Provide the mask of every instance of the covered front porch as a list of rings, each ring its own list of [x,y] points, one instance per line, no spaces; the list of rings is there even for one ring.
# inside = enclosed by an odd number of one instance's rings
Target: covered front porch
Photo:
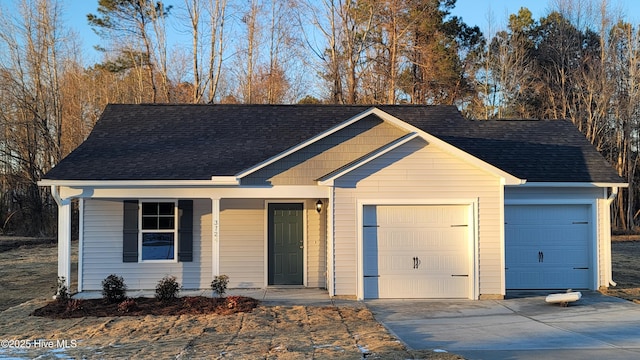
[[[330,204],[327,188],[316,186],[288,186],[275,188],[199,187],[186,188],[158,186],[142,186],[135,188],[129,186],[51,186],[58,205],[59,215],[58,250],[58,275],[65,278],[67,285],[77,282],[77,292],[97,291],[101,289],[101,281],[111,274],[121,275],[130,290],[151,290],[164,275],[174,275],[185,289],[207,289],[214,276],[224,274],[230,277],[229,289],[264,289],[274,285],[290,285],[305,288],[330,289],[329,262]],[[154,201],[192,202],[192,259],[185,263],[180,259],[152,262],[141,258],[137,261],[123,261],[124,202],[143,202]],[[77,278],[71,278],[71,201],[78,198],[79,217],[78,266]],[[176,211],[181,217],[183,211],[176,206]],[[175,245],[179,248],[183,242],[176,240]]]

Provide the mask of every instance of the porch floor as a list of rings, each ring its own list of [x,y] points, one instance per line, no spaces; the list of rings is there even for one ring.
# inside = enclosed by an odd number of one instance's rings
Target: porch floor
[[[328,291],[324,289],[314,288],[274,288],[270,287],[262,289],[228,289],[225,296],[241,296],[250,297],[259,300],[264,304],[271,305],[295,305],[316,306],[355,305],[361,302],[353,300],[336,299],[329,297]],[[214,296],[213,291],[207,288],[202,290],[184,290],[180,292],[180,296],[203,296],[210,297]],[[73,295],[74,299],[94,299],[102,297],[101,291],[84,291]],[[134,291],[127,291],[127,296],[132,298],[141,297],[155,297],[155,290],[136,290]]]

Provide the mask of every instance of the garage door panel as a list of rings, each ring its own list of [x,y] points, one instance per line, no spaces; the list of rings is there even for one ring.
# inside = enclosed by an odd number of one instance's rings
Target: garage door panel
[[[527,205],[525,206],[506,206],[505,211],[505,224],[506,285],[507,289],[540,289],[589,288],[592,275],[592,251],[591,247],[592,239],[590,205]]]
[[[509,211],[505,213],[505,219],[508,224],[512,225],[541,224],[552,225],[557,224],[578,223],[588,221],[590,214],[588,205],[512,205],[507,207]]]
[[[467,298],[469,291],[469,276],[455,277],[451,275],[468,275],[470,267],[468,236],[468,206],[428,206],[365,206],[363,219],[365,226],[363,230],[364,277],[365,298]]]
[[[392,226],[401,227],[408,225],[420,225],[427,228],[432,228],[449,227],[452,219],[457,219],[458,221],[466,224],[466,215],[467,211],[466,206],[423,206],[377,206],[375,211],[377,214],[377,222]]]
[[[441,270],[443,273],[447,273],[451,275],[461,275],[468,274],[469,270],[469,262],[468,257],[460,254],[452,254],[450,255],[446,255],[441,257],[442,264],[441,266]]]
[[[380,237],[385,240],[379,242],[378,246],[379,250],[386,250],[405,251],[409,252],[416,251],[431,251],[435,248],[443,250],[456,251],[467,247],[466,240],[466,227],[463,231],[459,228],[433,229],[422,227],[417,227],[410,229],[393,227],[378,228],[376,237]]]
[[[464,278],[440,277],[431,277],[424,279],[411,279],[404,276],[390,276],[378,279],[369,278],[368,298],[415,298],[417,293],[429,294],[429,298],[451,298],[451,292],[466,293],[468,285],[468,279]]]

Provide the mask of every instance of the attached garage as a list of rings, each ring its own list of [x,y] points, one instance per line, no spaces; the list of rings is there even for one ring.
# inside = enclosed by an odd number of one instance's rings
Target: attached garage
[[[563,204],[561,205],[507,205],[505,209],[506,289],[590,289],[594,287],[594,235],[591,205],[585,204]]]
[[[469,205],[368,205],[363,207],[363,281],[365,298],[470,298],[473,279],[473,272],[472,217]]]

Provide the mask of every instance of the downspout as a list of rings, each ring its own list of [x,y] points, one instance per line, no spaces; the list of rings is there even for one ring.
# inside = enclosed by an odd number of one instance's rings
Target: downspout
[[[63,204],[63,202],[60,196],[59,190],[59,186],[53,185],[51,185],[51,193],[54,200],[58,206],[62,206]]]
[[[610,238],[609,246],[607,246],[607,257],[609,261],[608,268],[608,275],[609,285],[613,286],[617,286],[617,282],[613,281],[612,275],[611,252],[611,240],[610,235],[611,231],[611,227],[610,223],[611,219],[609,217],[609,224],[608,228],[609,232],[609,240]],[[611,195],[607,198],[606,202],[609,210],[613,201],[617,197],[619,189],[618,187],[611,187]]]

